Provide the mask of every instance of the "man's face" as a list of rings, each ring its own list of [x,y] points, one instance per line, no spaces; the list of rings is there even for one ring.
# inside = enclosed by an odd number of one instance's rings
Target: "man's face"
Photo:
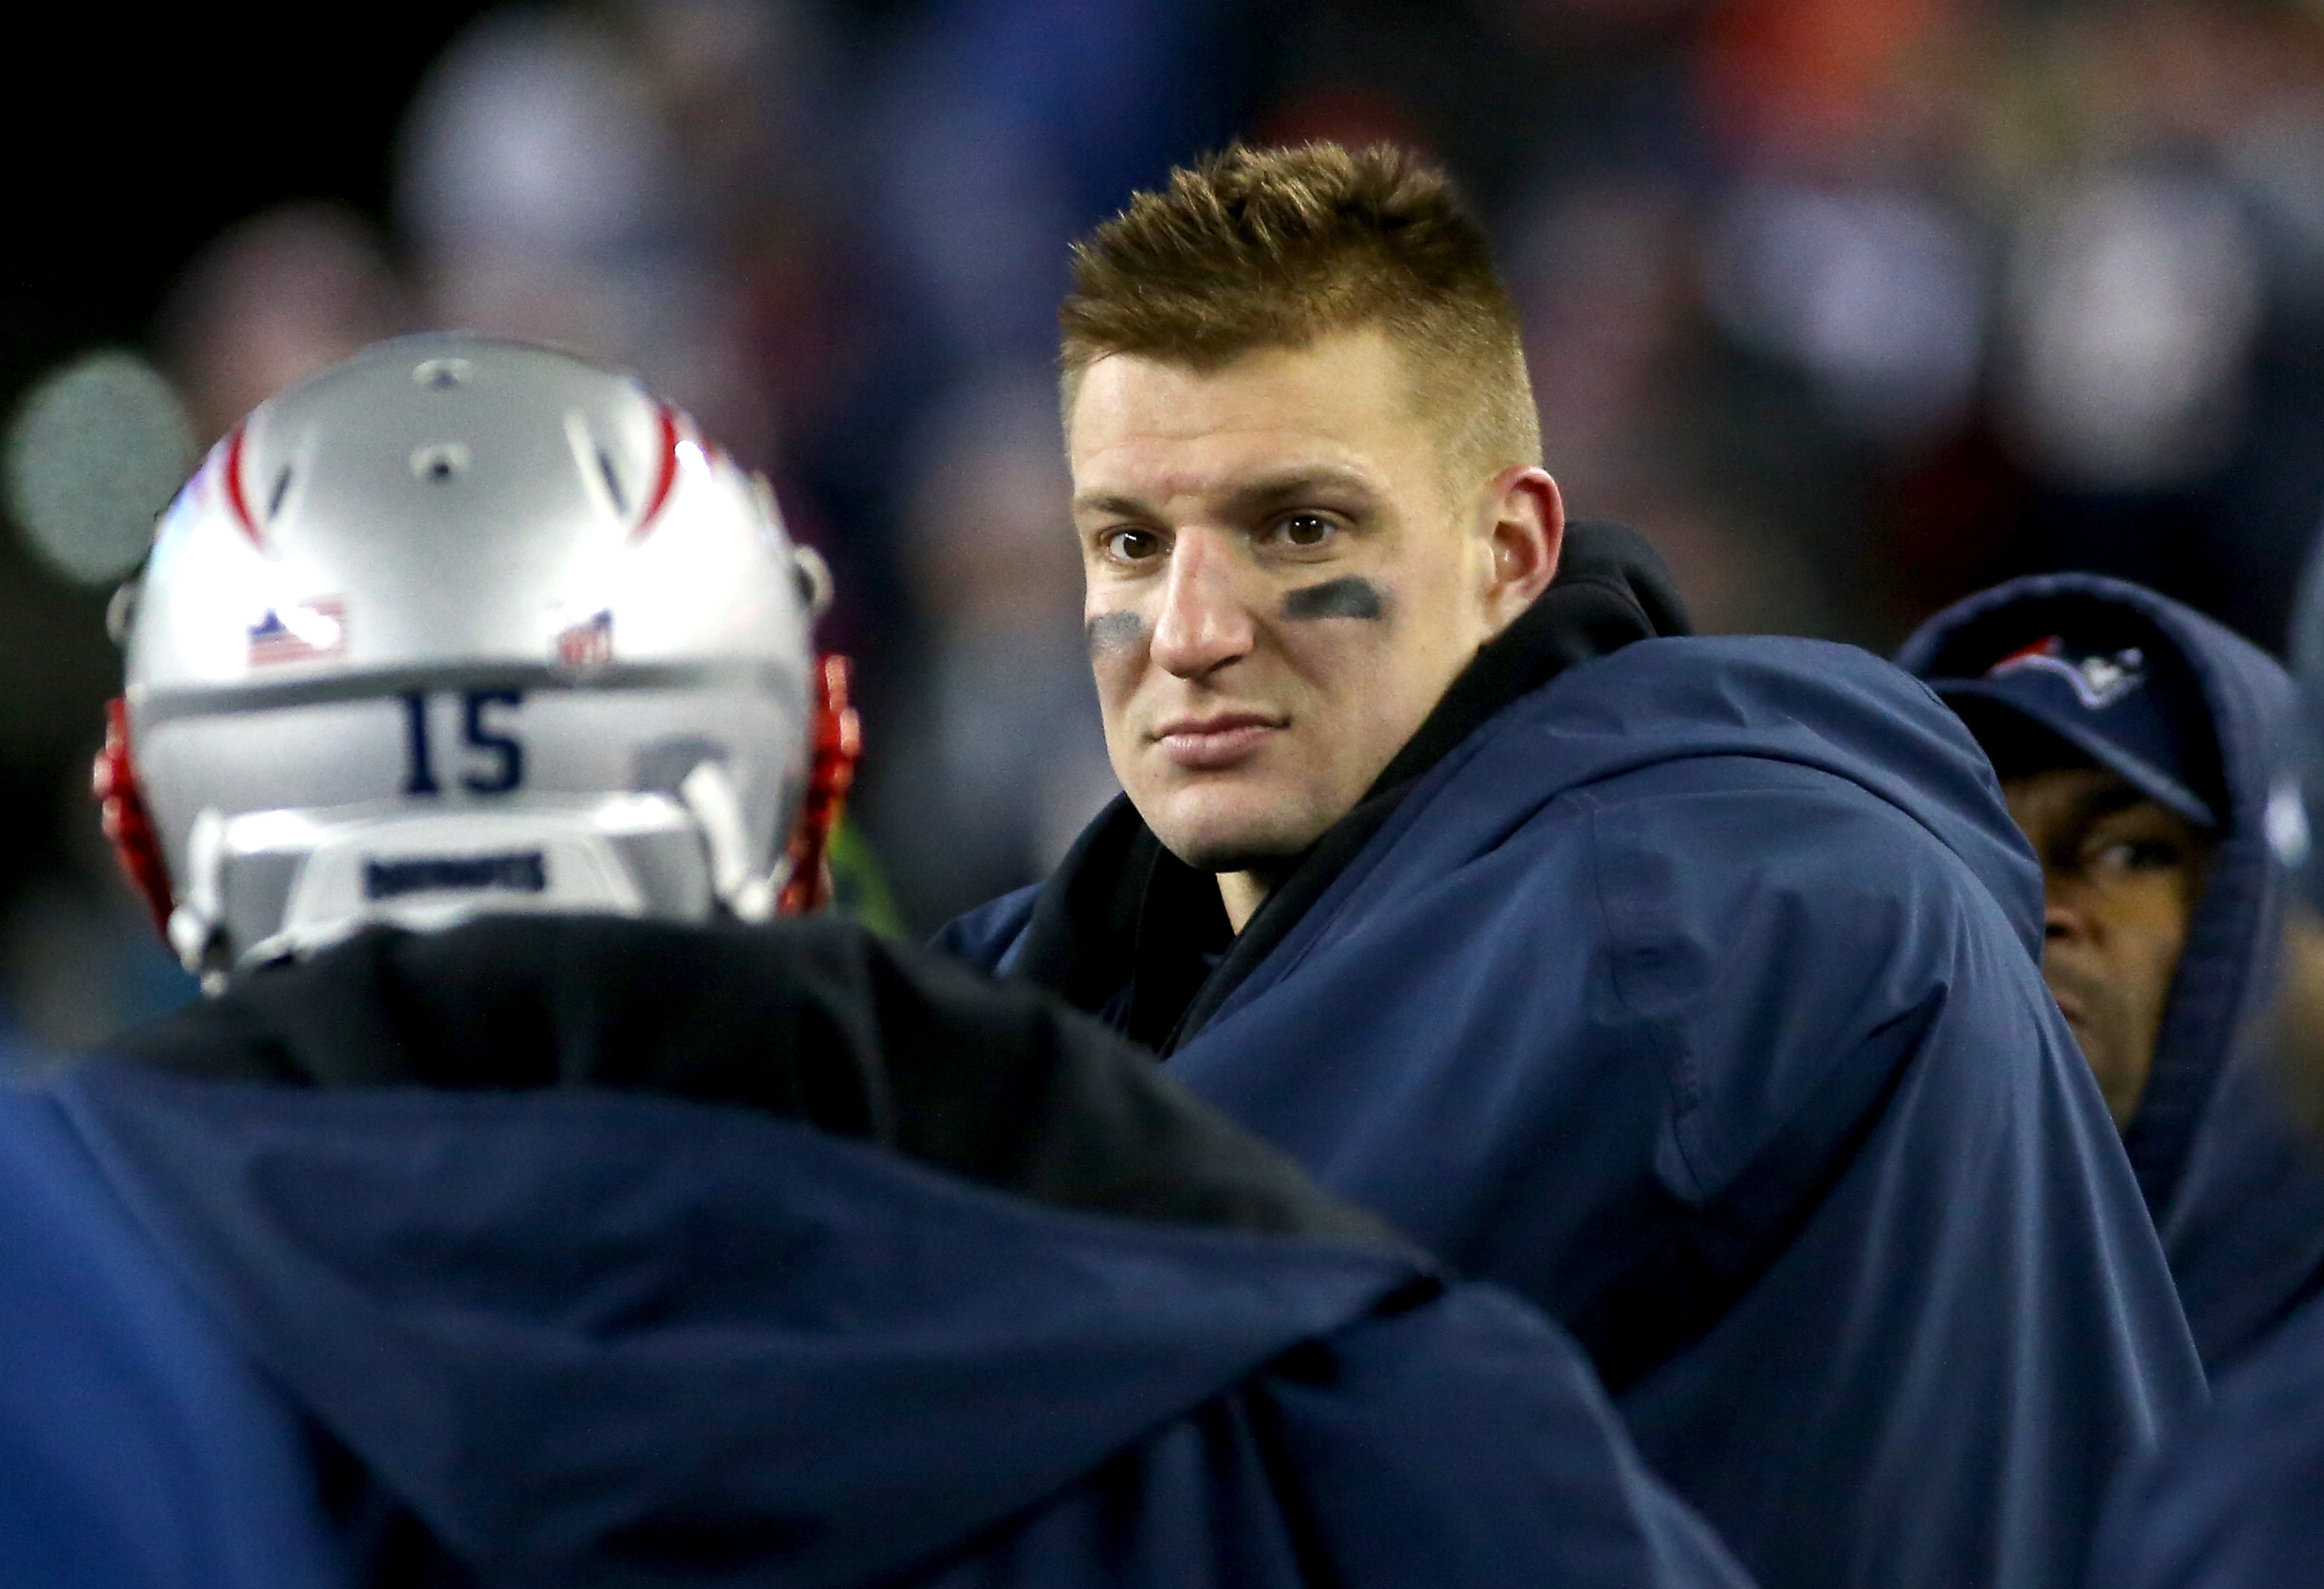
[[[1199,868],[1257,876],[1300,853],[1355,804],[1484,641],[1522,611],[1553,571],[1561,518],[1548,475],[1519,468],[1470,482],[1449,480],[1438,433],[1417,412],[1402,363],[1386,337],[1370,331],[1329,336],[1301,350],[1256,350],[1209,374],[1126,354],[1100,358],[1084,372],[1068,419],[1068,442],[1093,662],[1113,767],[1141,814],[1168,849]],[[1534,547],[1511,549],[1510,516],[1534,521]]]
[[[2128,1123],[2146,1084],[2169,993],[2201,891],[2212,844],[2201,830],[2109,770],[2077,765],[2003,780],[2007,807],[2043,864],[2046,899],[2043,975],[2096,1075],[2117,1126]]]

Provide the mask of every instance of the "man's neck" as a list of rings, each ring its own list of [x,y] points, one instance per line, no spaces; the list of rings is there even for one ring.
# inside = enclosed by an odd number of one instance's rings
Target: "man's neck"
[[[1219,892],[1231,928],[1239,935],[1280,880],[1280,874],[1271,869],[1217,873]]]

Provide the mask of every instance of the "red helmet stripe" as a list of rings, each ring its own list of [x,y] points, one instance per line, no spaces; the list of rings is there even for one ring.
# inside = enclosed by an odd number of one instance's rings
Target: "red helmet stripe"
[[[245,427],[238,425],[229,437],[222,466],[223,481],[227,502],[237,521],[254,546],[264,551],[263,537],[247,505],[242,480],[242,466]]]
[[[654,486],[646,501],[643,514],[632,535],[632,542],[645,539],[673,490],[678,469],[678,447],[681,432],[675,412],[667,405],[660,407],[660,468]]]

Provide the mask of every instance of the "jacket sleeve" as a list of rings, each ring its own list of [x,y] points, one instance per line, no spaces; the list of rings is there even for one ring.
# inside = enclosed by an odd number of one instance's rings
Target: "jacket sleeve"
[[[2077,1579],[2110,1473],[2151,1448],[2165,1421],[2202,1402],[2204,1385],[2154,1234],[2102,1102],[2017,935],[1976,876],[1906,814],[1843,781],[1770,769],[1760,789],[1674,790],[1600,812],[1596,849],[1607,928],[1592,1041],[1657,1059],[1669,1108],[1653,1168],[1670,1213],[1662,1265],[1626,1273],[1577,1319],[1652,1462],[1686,1462],[1689,1491],[1761,1574],[1805,1581],[2044,1585]],[[1730,1385],[1724,1399],[1688,1387]]]

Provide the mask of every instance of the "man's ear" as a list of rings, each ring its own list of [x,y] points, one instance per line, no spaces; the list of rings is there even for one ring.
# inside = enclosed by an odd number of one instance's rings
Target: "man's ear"
[[[1555,577],[1561,553],[1566,520],[1560,492],[1553,479],[1539,466],[1519,466],[1501,470],[1488,485],[1483,505],[1492,563],[1484,594],[1489,626],[1496,634],[1529,608]]]

